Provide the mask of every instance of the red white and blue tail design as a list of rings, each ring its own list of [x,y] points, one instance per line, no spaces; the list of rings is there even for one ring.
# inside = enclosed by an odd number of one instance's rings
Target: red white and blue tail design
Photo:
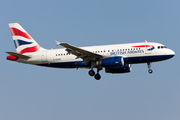
[[[12,38],[13,38],[17,53],[21,54],[28,53],[32,53],[37,51],[41,48],[37,42],[21,27],[18,23],[10,23],[9,25],[12,36]]]

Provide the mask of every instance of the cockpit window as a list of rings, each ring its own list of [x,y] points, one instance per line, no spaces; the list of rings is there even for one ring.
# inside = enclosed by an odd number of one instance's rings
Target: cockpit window
[[[158,46],[158,49],[168,48],[166,46]]]

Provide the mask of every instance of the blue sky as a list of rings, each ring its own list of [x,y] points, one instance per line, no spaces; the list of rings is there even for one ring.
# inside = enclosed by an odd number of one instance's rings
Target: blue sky
[[[0,73],[1,77],[0,82],[0,119],[5,120],[47,120],[51,119],[55,120],[59,119],[68,120],[99,120],[120,119],[127,120],[131,119],[140,120],[171,120],[179,120],[180,116],[180,92],[179,55],[180,23],[179,6],[180,2],[176,0],[153,0],[149,1],[139,0],[115,0],[111,1],[105,0],[81,0],[37,1],[33,0],[29,1],[19,0],[14,1],[10,0],[5,0],[0,2],[0,46],[1,62]],[[132,72],[125,74],[107,74],[101,70],[102,79],[98,82],[88,75],[88,69],[62,69],[48,68],[18,63],[6,60],[7,55],[4,51],[11,51],[15,52],[15,47],[13,43],[8,24],[15,22],[20,23],[27,32],[43,47],[48,49],[53,48],[60,48],[56,46],[55,40],[68,43],[79,47],[84,46],[114,44],[139,42],[148,41],[161,43],[172,49],[176,52],[176,56],[169,60],[152,64],[153,74],[150,75],[146,64],[138,64],[132,65]]]

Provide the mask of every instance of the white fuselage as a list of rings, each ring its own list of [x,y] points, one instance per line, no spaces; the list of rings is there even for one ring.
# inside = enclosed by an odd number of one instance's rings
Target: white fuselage
[[[98,54],[108,57],[119,56],[121,56],[130,60],[127,64],[145,63],[150,62],[154,62],[164,60],[172,57],[176,53],[170,49],[163,47],[161,49],[162,44],[150,42],[142,42],[140,43],[118,44],[112,45],[95,46],[85,47],[79,47],[81,48],[88,51]],[[61,68],[61,66],[62,65],[62,69],[63,68],[69,68],[86,67],[86,65],[72,66],[71,65],[66,67],[64,66],[62,64],[60,65],[58,66],[51,66],[51,64],[57,64],[62,63],[66,64],[67,63],[84,61],[80,58],[77,58],[76,56],[72,54],[67,54],[69,53],[65,50],[67,49],[53,49],[49,50],[41,48],[38,51],[32,54],[33,53],[27,53],[23,55],[27,55],[32,57],[26,61],[22,59],[18,59],[17,61],[20,62],[32,64],[45,66],[52,67],[57,67]],[[147,50],[153,48],[150,46],[144,46],[146,45],[151,45],[154,47],[153,50]],[[87,68],[89,68],[88,65]],[[142,59],[145,58],[147,59]]]

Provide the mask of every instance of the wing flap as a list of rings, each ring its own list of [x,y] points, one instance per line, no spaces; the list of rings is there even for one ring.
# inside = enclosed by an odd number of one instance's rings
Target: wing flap
[[[83,61],[86,63],[88,63],[92,60],[95,60],[99,58],[103,58],[103,56],[99,54],[94,53],[90,51],[82,49],[83,48],[79,48],[75,46],[65,43],[61,43],[57,41],[56,40],[57,45],[60,45],[66,48],[66,50],[70,55],[70,53],[76,56],[77,56],[76,59],[80,58],[84,60]]]
[[[88,55],[98,57],[96,56],[101,57],[103,56],[100,55],[95,53],[82,49],[75,46],[70,45],[66,43],[60,43],[60,45],[66,48],[70,48],[70,49],[80,53]]]

